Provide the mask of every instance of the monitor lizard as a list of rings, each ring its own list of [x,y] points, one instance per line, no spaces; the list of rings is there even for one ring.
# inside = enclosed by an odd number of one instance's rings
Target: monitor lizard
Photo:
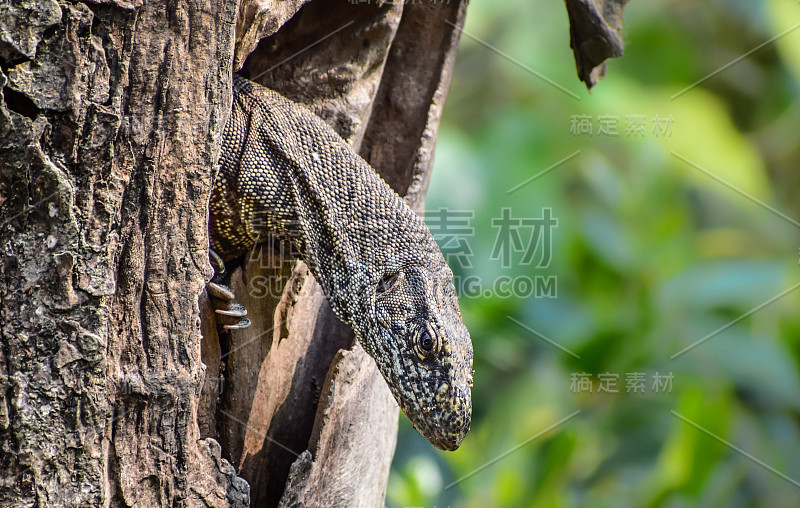
[[[234,74],[232,109],[224,131],[218,172],[210,200],[210,246],[224,263],[247,252],[254,244],[270,235],[293,244],[323,290],[336,316],[353,327],[357,340],[374,360],[403,412],[423,436],[439,449],[456,450],[470,428],[473,349],[470,337],[461,317],[452,273],[426,224],[332,128],[308,109],[265,87]],[[236,326],[247,326],[244,309],[234,305],[217,312],[242,319]],[[215,296],[232,301],[234,296],[226,288],[211,284]]]

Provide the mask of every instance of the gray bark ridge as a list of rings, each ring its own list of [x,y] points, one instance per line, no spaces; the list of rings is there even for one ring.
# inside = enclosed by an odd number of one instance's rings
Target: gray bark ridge
[[[589,91],[604,77],[607,70],[607,59],[614,58],[622,56],[624,52],[622,32],[622,20],[623,10],[628,0],[565,0],[570,24],[570,45],[573,50],[579,79],[585,83]]]
[[[204,9],[177,3],[165,11],[163,2],[107,0],[90,4],[13,0],[0,4],[0,250],[0,506],[248,506],[249,489],[211,441],[200,439],[197,423],[198,401],[205,368],[200,359],[199,309],[196,303],[210,274],[207,252],[207,205],[219,138],[230,104],[230,72],[236,5],[214,0]]]

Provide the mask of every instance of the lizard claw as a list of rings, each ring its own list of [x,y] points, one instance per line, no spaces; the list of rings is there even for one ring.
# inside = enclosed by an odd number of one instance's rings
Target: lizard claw
[[[217,316],[217,323],[227,330],[236,329],[243,329],[250,326],[251,321],[245,317],[247,314],[247,309],[241,304],[234,302],[236,296],[231,289],[225,285],[210,281],[207,285],[207,292],[210,298],[211,304]],[[220,257],[213,250],[209,249],[209,256],[216,273],[215,278],[223,274],[225,270],[224,263]]]
[[[224,262],[222,259],[213,249],[209,248],[209,258],[213,268],[215,272],[215,276],[222,276],[225,272],[225,267]]]
[[[223,285],[212,282],[207,283],[207,288],[209,295],[215,298],[227,301],[233,301],[235,298],[235,294],[227,287]]]
[[[210,283],[207,285],[211,303],[217,317],[217,322],[225,329],[240,329],[247,328],[251,323],[249,319],[245,318],[247,314],[247,309],[242,305],[233,301],[235,297],[234,293],[227,287],[216,283]]]
[[[219,308],[215,309],[216,313],[224,316],[237,317],[243,317],[247,315],[247,309],[242,305],[237,303],[231,302],[228,309],[223,309]]]
[[[249,319],[245,318],[242,318],[238,320],[236,324],[228,325],[223,325],[223,328],[228,330],[233,329],[243,329],[249,327],[251,323]]]

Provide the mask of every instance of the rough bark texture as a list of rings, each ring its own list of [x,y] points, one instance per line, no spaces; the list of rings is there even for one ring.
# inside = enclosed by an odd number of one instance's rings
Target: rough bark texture
[[[34,0],[14,0],[0,5],[0,249],[0,484],[0,506],[247,506],[248,486],[221,457],[217,443],[199,438],[197,412],[204,367],[200,360],[199,297],[211,272],[207,257],[207,201],[221,130],[230,106],[230,72],[236,4],[213,0],[202,9],[182,2],[106,1],[89,4]]]
[[[395,442],[397,408],[371,359],[353,343],[352,331],[337,320],[302,263],[286,265],[253,260],[233,276],[235,288],[252,310],[253,328],[219,339],[212,319],[198,320],[208,303],[202,287],[210,275],[207,257],[207,203],[220,134],[230,105],[230,73],[263,38],[242,72],[312,107],[357,148],[364,136],[397,144],[402,150],[365,154],[403,194],[417,178],[415,204],[421,204],[432,145],[458,37],[444,19],[461,23],[464,5],[413,5],[315,1],[297,13],[304,2],[244,1],[239,11],[231,2],[215,1],[201,9],[189,4],[139,1],[104,1],[91,4],[17,0],[0,6],[0,190],[1,223],[0,347],[0,504],[7,506],[245,506],[250,503],[248,486],[223,456],[254,484],[255,506],[284,504],[373,506],[381,503]],[[419,64],[410,80],[386,81],[404,75],[400,65]],[[270,276],[273,291],[252,286]],[[287,492],[283,489],[293,463],[295,472]],[[416,41],[424,28],[429,48]],[[392,69],[384,73],[388,54]]]
[[[203,413],[216,415],[215,425],[203,429],[218,438],[226,455],[250,484],[254,506],[381,506],[395,446],[398,408],[371,358],[354,343],[353,331],[333,315],[322,292],[302,262],[281,263],[284,246],[262,245],[249,255],[233,274],[231,284],[240,302],[248,306],[252,327],[221,336],[221,348],[215,345],[215,335],[206,337],[210,355],[222,351],[223,393],[206,399],[211,406]],[[356,2],[310,2],[278,30],[264,29],[271,36],[263,39],[241,69],[242,74],[312,108],[357,149],[400,194],[421,210],[432,159],[433,144],[457,46],[458,27],[463,23],[465,4]],[[221,383],[208,382],[206,386],[215,389]],[[381,151],[378,144],[390,145]]]
[[[570,42],[575,58],[578,75],[590,90],[595,85],[604,77],[607,69],[607,59],[623,56],[622,16],[624,8],[628,0],[565,0],[570,24]]]

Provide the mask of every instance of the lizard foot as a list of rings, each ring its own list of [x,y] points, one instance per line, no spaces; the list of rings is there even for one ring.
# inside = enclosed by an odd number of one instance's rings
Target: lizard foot
[[[249,319],[245,317],[247,314],[247,309],[242,305],[235,302],[235,295],[229,287],[212,281],[225,273],[224,261],[212,250],[208,250],[211,263],[215,271],[215,275],[211,282],[207,283],[207,292],[210,298],[211,304],[215,311],[218,324],[222,326],[226,330],[247,328],[251,323]]]

